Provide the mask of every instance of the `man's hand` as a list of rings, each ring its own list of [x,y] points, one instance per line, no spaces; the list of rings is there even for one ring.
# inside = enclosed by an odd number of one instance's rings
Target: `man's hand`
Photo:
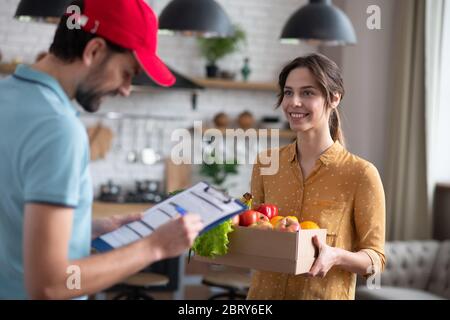
[[[24,265],[24,282],[29,297],[37,299],[67,299],[96,293],[110,287],[151,264],[163,258],[178,255],[190,246],[201,227],[200,217],[192,215],[172,221],[155,231],[152,235],[117,249],[83,258],[69,261],[69,244],[72,232],[73,209],[65,207],[44,204],[28,203],[25,208],[23,249]],[[98,220],[109,223],[101,223],[96,226],[103,225],[102,231],[108,231],[140,217],[140,214],[125,216],[116,216],[109,219]],[[80,279],[80,289],[71,289],[68,284],[73,275],[67,269],[74,266],[78,267]]]
[[[203,228],[203,224],[199,215],[190,213],[182,217],[180,217],[165,224],[158,228],[154,233],[149,236],[149,238],[153,243],[152,250],[157,251],[158,260],[178,256],[191,247],[198,234]]]
[[[313,236],[313,242],[314,246],[318,249],[319,254],[310,270],[307,274],[309,276],[316,277],[321,277],[321,278],[325,277],[329,270],[337,263],[338,257],[338,253],[336,249],[327,245],[327,244],[323,243],[319,240],[317,236]]]
[[[123,225],[139,220],[143,217],[143,213],[133,213],[126,215],[122,214],[114,215],[110,217],[102,218],[93,220],[92,225],[92,240],[104,234],[115,230]]]

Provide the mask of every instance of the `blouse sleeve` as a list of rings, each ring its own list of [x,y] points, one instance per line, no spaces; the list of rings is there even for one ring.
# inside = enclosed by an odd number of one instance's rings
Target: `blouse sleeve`
[[[370,258],[372,262],[372,270],[368,270],[368,275],[384,271],[386,260],[384,252],[385,236],[385,197],[382,183],[377,169],[371,163],[364,169],[357,188],[355,199],[354,219],[357,236],[357,243],[356,250],[365,252]]]

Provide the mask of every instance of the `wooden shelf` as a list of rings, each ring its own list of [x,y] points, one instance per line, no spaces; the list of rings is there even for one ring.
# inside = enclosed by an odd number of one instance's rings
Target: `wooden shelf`
[[[225,89],[238,90],[269,91],[276,92],[278,87],[276,83],[255,82],[251,82],[235,81],[224,79],[213,79],[197,78],[193,78],[192,81],[201,86],[207,88]],[[13,74],[18,64],[14,63],[0,63],[0,74]],[[148,90],[148,86],[133,86],[133,89],[137,91]]]
[[[243,90],[268,91],[277,92],[277,84],[275,83],[253,82],[249,82],[235,81],[223,79],[214,79],[196,78],[191,79],[199,85],[208,88],[226,89]]]

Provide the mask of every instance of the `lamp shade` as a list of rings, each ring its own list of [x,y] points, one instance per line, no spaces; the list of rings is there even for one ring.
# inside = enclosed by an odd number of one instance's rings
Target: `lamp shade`
[[[159,18],[159,28],[163,33],[167,31],[187,35],[191,35],[207,37],[227,37],[233,35],[234,29],[230,20],[226,13],[220,5],[213,0],[173,0],[162,11]]]
[[[355,44],[357,40],[355,32],[351,22],[342,10],[332,5],[332,0],[310,0],[309,4],[301,8],[297,11],[289,18],[282,31],[281,38],[282,42],[290,42],[295,43],[302,41],[323,45],[338,45]]]
[[[55,22],[63,15],[66,9],[73,0],[21,0],[18,6],[15,14],[15,18],[22,20],[42,20],[46,21]]]

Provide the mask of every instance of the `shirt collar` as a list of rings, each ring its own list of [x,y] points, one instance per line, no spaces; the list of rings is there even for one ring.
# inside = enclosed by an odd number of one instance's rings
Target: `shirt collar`
[[[291,162],[295,161],[297,156],[296,148],[297,140],[296,140],[288,146],[288,156],[289,156],[288,160]]]
[[[343,148],[339,141],[335,141],[319,158],[319,159],[324,165],[328,165],[328,164],[333,162],[341,152],[342,152]],[[297,140],[296,140],[288,146],[288,152],[289,158],[288,158],[290,162],[297,160]]]
[[[52,91],[58,98],[61,102],[63,104],[72,110],[74,114],[79,115],[77,111],[70,101],[67,95],[57,80],[46,73],[38,71],[26,65],[21,64],[17,66],[13,76],[20,80],[42,85],[46,87]]]

